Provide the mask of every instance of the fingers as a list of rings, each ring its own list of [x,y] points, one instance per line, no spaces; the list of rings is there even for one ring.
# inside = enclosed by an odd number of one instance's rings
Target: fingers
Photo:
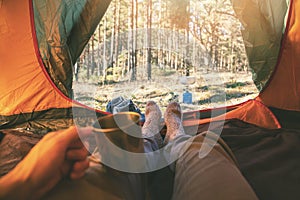
[[[88,154],[88,152],[85,147],[80,148],[82,149],[72,149],[67,151],[66,155],[66,159],[69,160],[83,160],[87,158]]]
[[[82,161],[75,162],[72,168],[72,170],[70,174],[70,178],[74,180],[74,179],[78,179],[83,177],[85,173],[85,170],[89,167],[89,163],[88,159],[84,159],[86,160],[80,160]]]
[[[79,137],[78,139],[71,143],[68,147],[71,149],[77,149],[81,148],[86,145],[85,141],[81,141],[81,140]]]
[[[86,138],[91,135],[92,131],[92,127],[86,127],[82,128],[74,126],[71,126],[71,127],[65,130],[61,131],[58,131],[60,132],[56,134],[56,136],[61,143],[67,147],[69,147],[73,146],[73,143],[81,144],[78,141],[78,140]]]
[[[66,160],[73,161],[74,164],[73,165],[69,174],[70,178],[74,180],[79,179],[83,177],[85,173],[85,171],[89,166],[89,162],[87,158],[88,154],[88,152],[86,148],[82,145],[82,148],[76,149],[69,149],[66,154]]]
[[[80,178],[85,175],[85,170],[89,167],[89,163],[87,159],[88,152],[83,143],[82,138],[83,140],[91,135],[92,131],[91,127],[82,128],[73,126],[67,129],[62,130],[47,134],[44,140],[48,140],[53,144],[53,148],[64,155],[64,159],[63,163],[60,167],[60,173],[64,176],[69,175],[71,179],[76,179]]]

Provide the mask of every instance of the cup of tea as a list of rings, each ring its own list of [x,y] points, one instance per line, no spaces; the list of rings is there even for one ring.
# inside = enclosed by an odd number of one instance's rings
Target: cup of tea
[[[143,169],[146,163],[146,159],[137,159],[144,156],[141,154],[144,153],[143,141],[141,129],[139,124],[140,118],[140,114],[133,112],[120,112],[115,114],[111,114],[100,118],[93,124],[93,132],[95,136],[99,155],[99,162],[101,162],[109,173],[118,180],[118,181],[126,191],[133,191],[136,197],[128,197],[128,199],[144,199],[145,193],[145,174],[138,173],[139,169]]]
[[[142,135],[141,128],[139,124],[140,116],[138,113],[132,112],[121,112],[114,114],[110,114],[106,116],[101,117],[95,122],[93,126],[93,131],[96,139],[96,143],[101,157],[99,161],[112,167],[129,167],[136,164],[131,161],[132,157],[131,155],[134,154],[142,153],[144,152]]]

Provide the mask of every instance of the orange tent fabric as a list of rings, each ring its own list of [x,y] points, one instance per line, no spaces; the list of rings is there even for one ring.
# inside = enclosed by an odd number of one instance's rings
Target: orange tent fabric
[[[35,27],[33,1],[29,0],[16,3],[13,1],[1,1],[0,14],[0,65],[1,69],[0,78],[1,82],[0,87],[0,116],[5,118],[0,122],[3,124],[7,123],[5,116],[14,116],[28,114],[30,115],[35,112],[46,111],[52,109],[70,109],[75,105],[71,99],[58,89],[58,85],[55,85],[53,80],[55,76],[50,77],[49,72],[53,69],[46,69],[44,65],[46,61],[41,58]],[[282,109],[300,111],[300,83],[298,75],[300,72],[300,61],[298,58],[298,53],[300,56],[300,38],[297,30],[299,29],[299,14],[296,9],[300,6],[300,0],[290,0],[290,6],[289,17],[287,22],[286,31],[282,43],[281,52],[278,61],[277,67],[268,85],[257,98],[256,101],[250,101],[237,106],[235,110],[226,114],[225,119],[237,118],[256,125],[268,128],[279,128],[280,126],[277,120],[267,107],[273,107]],[[210,118],[198,123],[210,122]],[[72,77],[72,74],[67,75]],[[69,63],[69,66],[73,63]],[[71,88],[66,89],[71,90]],[[215,119],[223,118],[221,117]]]
[[[39,57],[36,41],[35,32],[33,22],[31,19],[32,11],[29,2],[31,1],[18,1],[18,3],[11,1],[3,1],[0,10],[1,19],[0,40],[0,65],[1,69],[0,78],[1,82],[0,87],[0,115],[13,115],[25,113],[30,113],[33,111],[37,111],[46,110],[52,108],[66,108],[72,106],[72,102],[64,96],[56,88],[45,71],[42,63]]]
[[[222,115],[213,118],[199,119],[195,119],[185,120],[184,123],[185,126],[198,126],[199,124],[203,124],[221,120],[236,119],[242,120],[242,121],[262,127],[270,129],[282,128],[280,124],[272,112],[264,105],[260,102],[255,100],[250,100],[246,102],[238,106],[238,107],[231,111]]]
[[[292,0],[290,10],[286,31],[282,42],[281,53],[277,64],[276,69],[267,87],[262,91],[257,99],[266,105],[282,109],[300,111],[300,61],[299,57],[300,53],[300,37],[299,33],[300,25],[300,15],[299,11],[300,5],[300,0]]]

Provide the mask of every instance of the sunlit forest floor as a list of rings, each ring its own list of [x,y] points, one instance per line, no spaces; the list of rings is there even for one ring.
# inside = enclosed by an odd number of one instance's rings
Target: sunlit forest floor
[[[74,99],[84,104],[101,110],[105,110],[107,104],[112,98],[120,96],[130,99],[144,112],[147,101],[152,100],[158,103],[163,112],[165,110],[169,102],[174,101],[180,102],[183,110],[186,111],[196,110],[219,107],[237,104],[253,98],[257,96],[258,92],[252,80],[251,74],[246,72],[233,73],[225,72],[219,72],[199,73],[195,74],[196,80],[193,84],[187,85],[182,84],[182,80],[183,76],[174,71],[166,73],[159,72],[154,74],[151,81],[146,80],[128,81],[120,81],[117,83],[102,85],[95,83],[80,81],[74,82],[73,86],[74,92]],[[192,93],[192,104],[187,104],[183,103],[183,93],[187,90]]]

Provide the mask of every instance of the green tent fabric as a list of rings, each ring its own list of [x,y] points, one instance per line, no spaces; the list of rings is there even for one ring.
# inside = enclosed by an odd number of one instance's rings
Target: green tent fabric
[[[83,50],[86,44],[94,32],[100,20],[104,14],[111,0],[47,0],[43,1],[37,0],[33,0],[34,16],[34,21],[40,54],[44,64],[52,80],[62,93],[72,99],[72,82],[73,66]]]
[[[276,66],[281,45],[281,41],[284,34],[285,26],[285,21],[288,13],[289,1],[283,0],[276,1],[276,3],[270,0],[250,1],[231,0],[236,14],[243,26],[242,31],[245,46],[250,66],[252,70],[254,82],[259,90],[263,89],[272,75]]]

